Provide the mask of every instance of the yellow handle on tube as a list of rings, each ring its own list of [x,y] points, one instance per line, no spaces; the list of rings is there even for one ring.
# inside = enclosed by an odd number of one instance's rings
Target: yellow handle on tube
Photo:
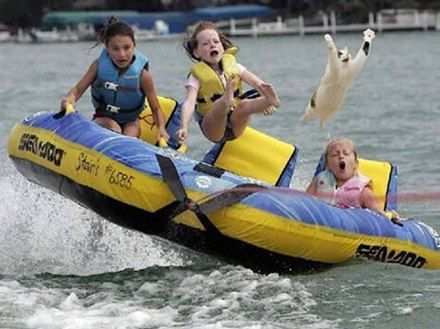
[[[161,149],[162,148],[168,147],[168,144],[166,140],[164,140],[166,139],[162,137],[161,138],[160,137],[158,141],[158,145]]]
[[[71,113],[74,112],[74,108],[72,104],[71,105],[70,103],[66,105],[66,111],[65,113],[66,115]]]
[[[188,148],[187,147],[185,144],[180,144],[180,145],[177,149],[178,152],[182,154],[186,153]]]
[[[164,148],[169,147],[169,146],[165,138],[161,137],[158,141],[158,145],[160,148]],[[180,144],[178,148],[177,149],[178,152],[182,154],[186,153],[187,149],[187,146],[184,144]]]

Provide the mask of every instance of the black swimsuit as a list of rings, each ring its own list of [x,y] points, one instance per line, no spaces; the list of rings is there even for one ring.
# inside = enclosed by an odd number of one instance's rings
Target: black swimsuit
[[[219,141],[215,141],[215,143],[223,143],[229,141],[231,141],[237,138],[234,133],[231,120],[231,116],[234,110],[232,106],[227,115],[227,119],[225,129],[223,136]],[[258,91],[254,89],[252,89],[239,96],[240,99],[251,99],[259,97],[260,95]],[[202,124],[203,118],[202,119],[198,121],[200,128],[203,132]]]
[[[213,141],[216,143],[222,143],[233,140],[237,138],[234,133],[233,130],[231,119],[231,116],[233,112],[233,109],[230,109],[227,115],[227,119],[224,133],[221,139],[217,141]],[[198,121],[200,128],[202,131],[203,132],[202,124],[203,118],[202,120]]]

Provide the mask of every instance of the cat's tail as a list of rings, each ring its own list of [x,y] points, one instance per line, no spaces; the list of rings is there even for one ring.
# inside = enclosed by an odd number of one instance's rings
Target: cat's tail
[[[314,114],[310,105],[311,104],[309,104],[306,109],[306,110],[305,114],[301,117],[300,122],[301,123],[305,122],[311,118]]]
[[[301,117],[300,122],[302,123],[308,120],[315,115],[314,110],[314,109],[316,105],[316,94],[317,92],[315,91],[306,109],[306,110],[305,114]]]

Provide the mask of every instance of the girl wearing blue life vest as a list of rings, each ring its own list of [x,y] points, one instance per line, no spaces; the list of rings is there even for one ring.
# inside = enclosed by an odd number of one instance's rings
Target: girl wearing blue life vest
[[[126,23],[119,21],[114,17],[110,17],[103,29],[96,45],[103,43],[105,47],[98,58],[91,65],[83,77],[68,93],[61,103],[61,109],[65,111],[67,104],[74,104],[83,94],[87,88],[91,85],[92,102],[95,108],[95,113],[93,118],[99,125],[125,135],[136,137],[140,136],[140,123],[138,118],[145,106],[145,95],[152,111],[155,124],[158,128],[158,138],[168,140],[169,136],[166,131],[164,117],[155,90],[152,77],[148,70],[148,57],[135,49],[135,41],[133,29]]]
[[[203,21],[197,24],[190,36],[183,44],[190,58],[197,61],[191,68],[186,85],[186,97],[182,109],[180,129],[177,133],[178,139],[182,142],[186,139],[188,132],[188,123],[195,108],[196,110],[196,118],[204,135],[212,142],[221,142],[234,139],[242,134],[248,123],[251,115],[255,113],[272,114],[280,104],[278,97],[272,85],[265,83],[258,77],[237,62],[235,56],[238,50],[218,29],[213,22]],[[258,90],[260,94],[251,99],[243,99],[241,81]]]

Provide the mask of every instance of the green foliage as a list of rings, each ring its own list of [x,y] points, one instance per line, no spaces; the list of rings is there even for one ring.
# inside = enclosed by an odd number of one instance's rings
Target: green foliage
[[[396,8],[412,8],[416,9],[420,7],[420,5],[418,1],[412,0],[402,0],[400,1],[396,1],[393,3],[393,7]]]
[[[13,27],[24,27],[39,26],[45,1],[43,0],[0,0],[0,22]]]
[[[337,1],[339,9],[339,11],[344,18],[346,23],[364,23],[368,21],[369,12],[371,12],[374,10],[373,6],[372,1],[364,0],[343,0],[341,1]]]
[[[224,4],[263,3],[273,8],[278,9],[283,16],[296,16],[300,13],[313,17],[320,11],[329,12],[334,9],[338,18],[343,23],[364,23],[368,21],[368,13],[376,11],[375,5],[382,3],[386,3],[379,8],[439,8],[440,5],[438,1],[420,0],[404,0],[388,2],[363,0],[303,0],[299,1],[291,0],[268,0],[266,1],[234,0],[229,1],[220,1]],[[45,10],[72,10],[76,2],[65,0],[0,0],[0,22],[13,27],[24,27],[39,26]],[[106,0],[104,8],[94,8],[104,10],[125,10],[129,9],[141,11],[154,11],[163,9],[162,1],[158,0],[141,1],[137,0]],[[168,5],[167,9],[179,10],[192,8],[195,4],[205,2],[190,0],[174,0]],[[291,9],[290,13],[285,9]],[[210,1],[214,3],[217,1]]]

